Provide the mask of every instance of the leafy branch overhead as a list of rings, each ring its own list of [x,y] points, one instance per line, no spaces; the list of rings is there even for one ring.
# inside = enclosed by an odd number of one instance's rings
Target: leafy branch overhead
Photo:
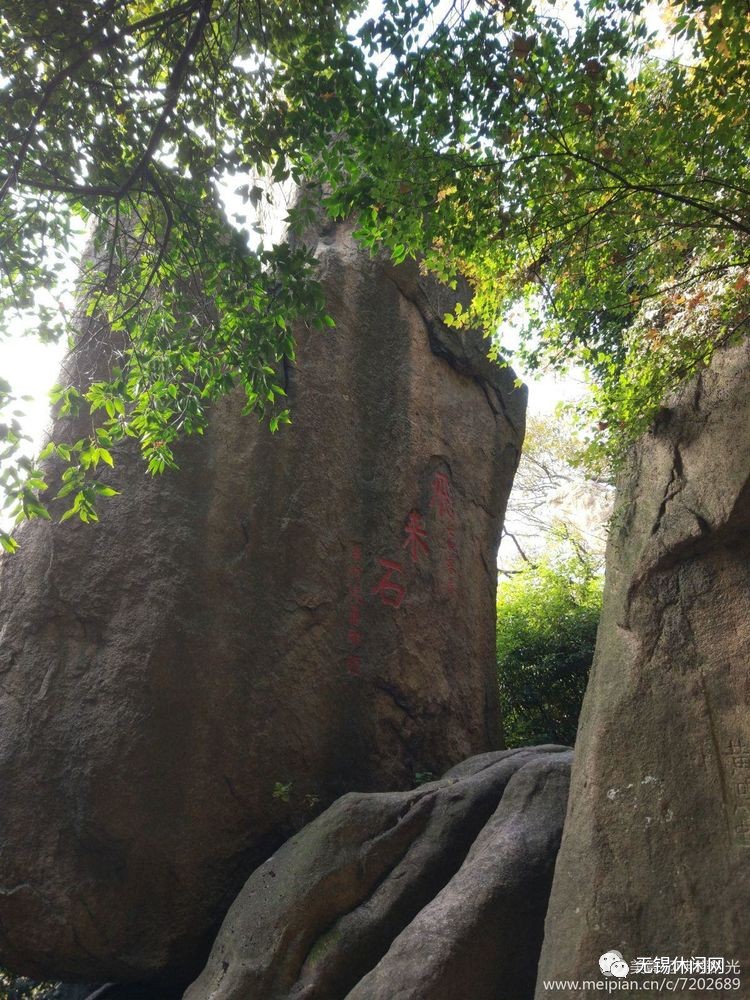
[[[99,482],[100,458],[127,435],[138,439],[152,473],[174,464],[173,442],[205,428],[207,405],[239,384],[244,388],[249,409],[271,410],[271,427],[289,419],[277,402],[284,394],[276,373],[280,360],[294,357],[291,324],[300,317],[321,328],[330,324],[308,252],[285,244],[253,252],[217,211],[217,182],[243,172],[263,173],[270,165],[276,180],[288,175],[272,57],[282,60],[308,32],[313,5],[267,19],[260,6],[205,1],[184,3],[84,3],[71,10],[24,2],[0,14],[1,74],[0,107],[6,140],[0,155],[0,306],[6,319],[34,319],[39,336],[56,339],[70,332],[76,337],[70,368],[99,340],[109,344],[115,371],[97,380],[62,387],[55,397],[60,414],[71,418],[75,438],[47,450],[69,466],[53,499],[65,501],[64,515],[96,520],[95,500],[114,491]],[[20,426],[9,425],[2,475],[8,499],[21,517],[48,516],[44,474],[20,454]],[[39,302],[39,289],[53,287],[70,254],[82,219],[92,237],[75,279],[80,306],[74,315]],[[324,45],[343,31],[333,7],[316,24],[315,45]],[[16,543],[5,534],[0,539],[11,550]],[[256,187],[245,198],[257,201]]]
[[[583,362],[592,374],[599,435],[622,441],[645,426],[662,394],[708,359],[716,344],[744,334],[748,318],[748,76],[750,37],[745,3],[704,4],[686,0],[663,9],[661,49],[655,49],[639,0],[595,0],[557,7],[525,0],[385,0],[375,18],[362,20],[362,2],[273,4],[267,0],[95,0],[59,7],[21,0],[0,12],[0,306],[5,318],[33,319],[38,336],[55,339],[78,331],[76,352],[104,337],[114,353],[112,372],[60,389],[57,405],[71,417],[72,439],[54,446],[67,478],[56,494],[64,512],[95,520],[97,499],[109,489],[101,474],[122,438],[136,438],[153,473],[174,464],[174,444],[182,435],[202,432],[210,403],[240,384],[250,409],[269,410],[274,426],[287,418],[275,372],[294,351],[292,325],[301,318],[323,328],[329,321],[310,255],[300,243],[255,249],[217,211],[220,186],[233,183],[251,217],[265,195],[259,177],[303,186],[289,220],[299,230],[313,219],[319,184],[332,217],[355,216],[364,245],[388,248],[396,261],[419,254],[430,269],[449,281],[462,271],[475,287],[472,306],[448,322],[478,325],[490,334],[512,307],[524,302],[524,360],[531,365]],[[42,473],[22,456],[11,388],[1,385],[6,446],[0,464],[3,485],[21,517],[47,516],[51,502]],[[41,291],[57,288],[84,222],[94,242],[79,264],[79,311],[72,317]]]

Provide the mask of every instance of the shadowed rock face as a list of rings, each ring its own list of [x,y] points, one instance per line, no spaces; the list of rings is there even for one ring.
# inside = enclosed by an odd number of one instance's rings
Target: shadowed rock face
[[[21,554],[3,562],[0,598],[0,961],[19,971],[83,980],[191,979],[202,965],[213,934],[248,873],[292,832],[344,791],[410,787],[417,771],[437,773],[464,757],[498,745],[500,734],[494,675],[495,552],[504,509],[521,445],[526,394],[513,388],[513,373],[489,364],[482,341],[450,333],[441,325],[444,291],[423,284],[414,267],[391,268],[357,251],[346,226],[318,232],[315,245],[336,330],[320,335],[299,330],[298,361],[284,373],[295,423],[273,436],[232,399],[217,407],[208,435],[183,447],[180,474],[150,479],[137,456],[123,448],[110,480],[123,494],[106,506],[99,526],[31,524],[21,531]],[[82,372],[107,366],[109,351],[90,343],[73,361]]]
[[[547,921],[536,997],[578,997],[578,993],[544,989],[544,978],[597,978],[599,955],[615,948],[630,962],[637,957],[721,957],[738,960],[746,976],[750,969],[750,479],[750,343],[718,353],[713,364],[664,408],[655,431],[641,440],[620,485],[608,555],[604,607],[593,670],[581,717],[568,814]]]
[[[251,875],[226,917],[204,972],[185,994],[185,1000],[485,1000],[530,1000],[533,992],[544,918],[567,800],[571,751],[551,746],[485,754],[465,762],[438,781],[409,792],[346,795],[292,839]]]

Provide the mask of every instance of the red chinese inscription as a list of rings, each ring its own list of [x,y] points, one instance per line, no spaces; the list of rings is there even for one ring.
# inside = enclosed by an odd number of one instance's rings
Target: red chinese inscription
[[[429,549],[427,538],[427,534],[421,514],[416,511],[412,511],[409,515],[407,522],[404,529],[406,536],[402,547],[407,549],[413,563],[417,563],[421,554],[429,554]]]
[[[403,568],[401,564],[395,561],[379,557],[378,562],[385,572],[371,592],[375,595],[379,595],[382,603],[395,608],[401,607],[407,588],[393,578],[393,574],[403,574]]]
[[[434,512],[435,520],[441,523],[444,540],[442,564],[448,594],[454,594],[457,588],[459,551],[456,539],[457,521],[452,482],[445,472],[435,472],[431,484],[429,510]],[[348,570],[348,613],[346,627],[346,640],[348,648],[346,659],[346,671],[353,676],[360,676],[362,664],[361,648],[365,637],[363,621],[364,595],[363,549],[359,543],[351,547],[351,560]],[[381,556],[376,559],[382,573],[370,593],[379,598],[383,606],[399,609],[406,598],[407,588],[404,578],[404,566],[401,562]],[[429,532],[422,514],[414,508],[409,514],[403,529],[405,535],[402,544],[414,565],[430,554],[430,543],[434,543],[432,527]]]
[[[452,489],[450,481],[448,477],[445,473],[437,472],[434,477],[432,483],[432,493],[430,503],[430,509],[434,509],[437,515],[440,520],[451,520],[455,519],[455,510]]]

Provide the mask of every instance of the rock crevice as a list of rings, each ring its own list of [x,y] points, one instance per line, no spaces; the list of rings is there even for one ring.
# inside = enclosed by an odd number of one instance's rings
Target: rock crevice
[[[493,753],[468,760],[437,781],[410,792],[347,795],[289,841],[250,877],[226,916],[204,972],[185,994],[185,1000],[456,1000],[530,1000],[533,991],[544,916],[565,809],[572,752],[551,746]],[[401,853],[373,856],[371,844],[379,843],[398,817]],[[407,827],[403,820],[417,810],[420,820]]]

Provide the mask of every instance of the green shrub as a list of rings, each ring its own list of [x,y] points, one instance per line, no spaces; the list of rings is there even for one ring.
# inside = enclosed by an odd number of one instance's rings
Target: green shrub
[[[601,608],[602,582],[589,562],[576,556],[558,557],[546,556],[539,564],[527,567],[499,585],[497,608],[497,665],[506,744],[510,747],[551,742],[572,745],[575,739],[578,718],[592,660]]]
[[[54,983],[41,983],[31,980],[24,976],[17,976],[0,967],[0,1000],[51,1000],[56,992]]]

